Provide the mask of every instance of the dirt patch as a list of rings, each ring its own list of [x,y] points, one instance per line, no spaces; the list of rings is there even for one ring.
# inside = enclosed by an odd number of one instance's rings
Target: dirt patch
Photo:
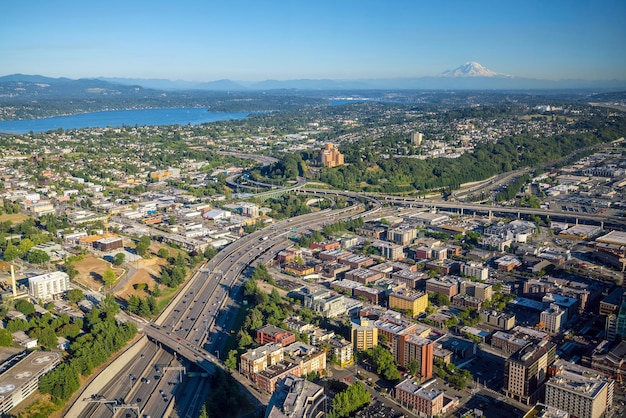
[[[0,261],[0,272],[3,273],[9,273],[11,264],[5,261]]]
[[[102,277],[105,270],[111,267],[118,277],[124,273],[124,269],[116,267],[114,269],[109,262],[91,255],[87,255],[81,260],[73,263],[78,272],[75,280],[95,290],[100,289],[104,284]]]
[[[0,222],[3,222],[10,221],[14,224],[18,224],[29,218],[29,216],[24,214],[18,213],[16,214],[1,214],[0,217]]]
[[[161,274],[162,265],[155,263],[150,266],[140,266],[134,273],[125,283],[123,287],[114,294],[116,296],[126,300],[133,294],[142,298],[148,296],[149,290],[153,289],[156,282],[156,278]],[[147,285],[146,289],[140,290],[135,289],[135,285],[139,284],[143,283]],[[151,260],[143,260],[147,262]],[[168,264],[166,262],[162,264]]]

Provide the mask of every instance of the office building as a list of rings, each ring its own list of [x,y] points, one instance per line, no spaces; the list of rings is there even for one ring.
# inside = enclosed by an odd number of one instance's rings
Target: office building
[[[295,342],[296,338],[295,334],[291,332],[277,327],[273,325],[267,325],[258,329],[256,332],[256,339],[259,344],[278,343],[284,347]]]
[[[556,355],[556,344],[545,340],[536,344],[531,342],[515,353],[505,361],[504,386],[504,392],[506,396],[527,405],[536,403],[540,398],[542,386],[546,382],[548,367],[554,362]]]
[[[346,313],[346,305],[344,296],[327,290],[321,290],[304,296],[304,307],[308,308],[320,313],[327,318],[331,318]]]
[[[487,324],[500,329],[507,330],[512,329],[515,324],[515,315],[503,312],[492,310],[481,310],[479,314],[481,321]]]
[[[324,393],[324,388],[305,379],[289,374],[278,381],[276,389],[271,398],[267,407],[265,417],[268,418],[315,418],[325,416],[326,397]]]
[[[549,308],[541,312],[540,319],[540,328],[542,328],[547,332],[552,334],[556,334],[560,332],[561,326],[565,321],[565,311],[561,309],[558,305],[554,304],[550,304]]]
[[[489,276],[488,275],[488,268],[484,266],[480,263],[468,263],[470,264],[463,263],[461,266],[461,271],[465,276],[469,276],[475,278],[479,280],[487,280]]]
[[[460,284],[460,294],[473,297],[482,301],[485,301],[491,299],[493,292],[491,284],[467,281],[462,281]]]

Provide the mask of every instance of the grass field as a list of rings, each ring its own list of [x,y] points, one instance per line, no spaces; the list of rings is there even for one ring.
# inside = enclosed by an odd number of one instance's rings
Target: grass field
[[[3,222],[10,221],[14,224],[18,224],[29,218],[31,218],[27,215],[19,213],[18,213],[16,214],[1,214],[0,217],[0,222]]]

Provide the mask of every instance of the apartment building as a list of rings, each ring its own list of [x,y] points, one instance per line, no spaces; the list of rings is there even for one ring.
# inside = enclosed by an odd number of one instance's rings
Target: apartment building
[[[404,406],[415,411],[418,416],[433,417],[439,415],[443,408],[444,392],[432,389],[426,389],[422,387],[417,383],[412,380],[408,379],[395,386],[394,390],[394,398]]]
[[[69,290],[70,280],[69,276],[64,272],[57,271],[28,278],[29,295],[36,299],[46,300],[50,300],[66,292]]]
[[[399,290],[394,292],[389,295],[389,308],[406,312],[411,312],[412,316],[416,317],[425,312],[428,305],[428,297],[426,293],[417,291],[411,289]]]
[[[351,323],[351,341],[355,351],[364,351],[376,347],[378,344],[378,330],[374,323],[365,317],[362,317]]]
[[[405,346],[404,351],[404,364],[400,364],[407,369],[412,360],[416,361],[419,365],[416,375],[421,381],[424,381],[432,378],[433,374],[434,350],[434,341],[415,335],[409,335],[404,341]]]

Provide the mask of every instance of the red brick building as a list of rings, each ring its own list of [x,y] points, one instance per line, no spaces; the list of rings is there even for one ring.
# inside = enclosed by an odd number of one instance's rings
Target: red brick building
[[[279,343],[284,347],[293,343],[296,341],[296,337],[294,333],[277,327],[273,325],[267,325],[257,330],[256,335],[256,339],[258,343],[262,345],[274,342]]]

